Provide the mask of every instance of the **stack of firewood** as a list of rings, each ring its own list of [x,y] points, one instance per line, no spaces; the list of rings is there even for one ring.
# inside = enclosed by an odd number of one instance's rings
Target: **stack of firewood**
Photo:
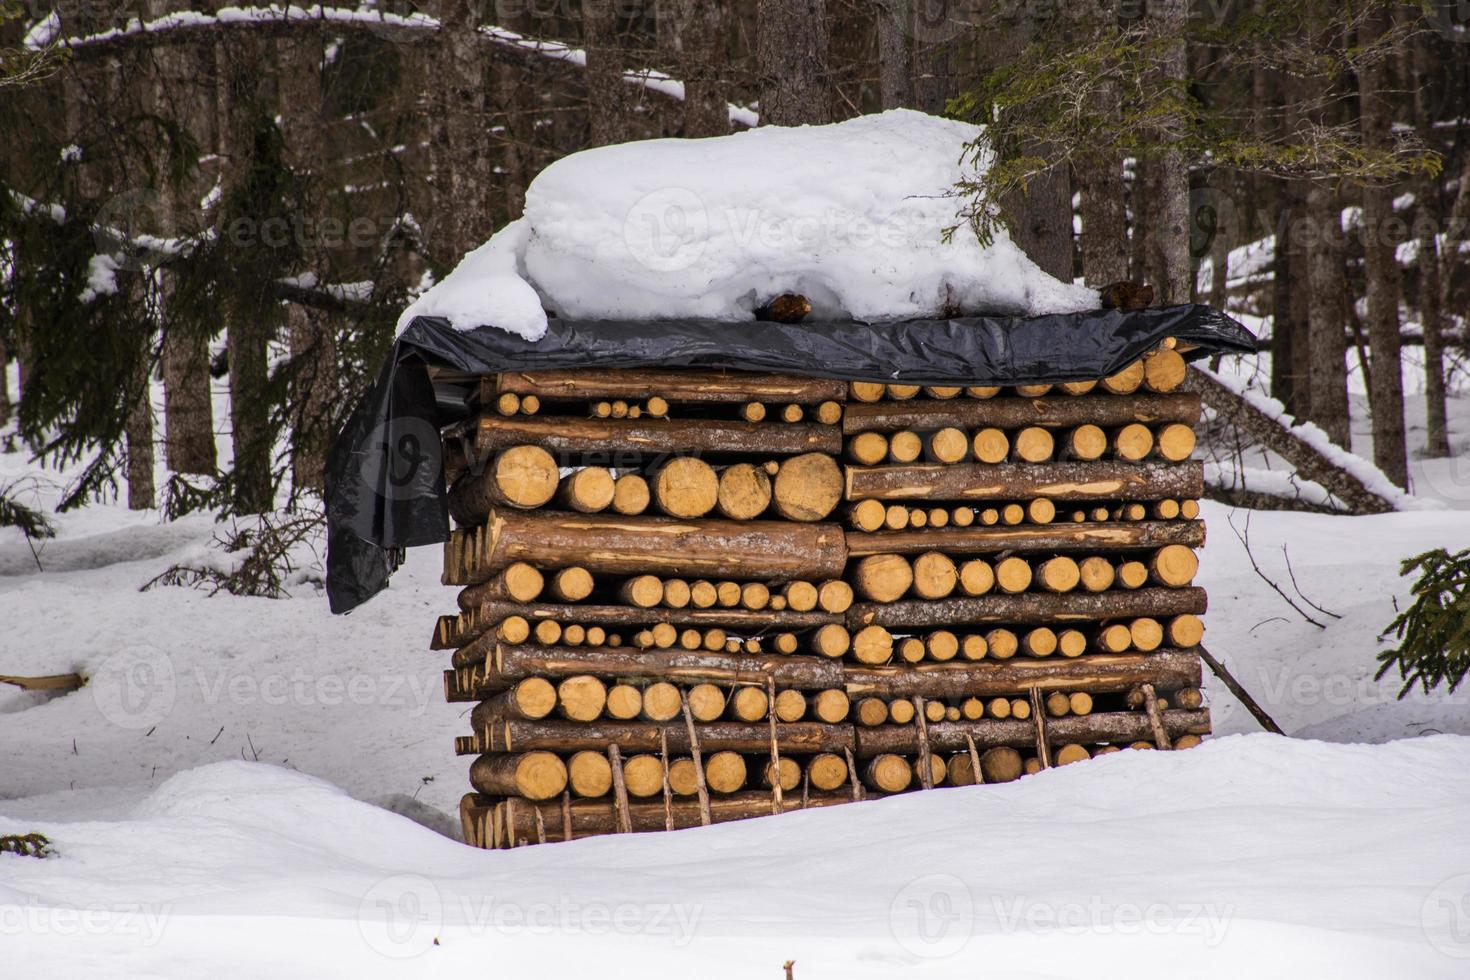
[[[477,702],[457,751],[475,757],[462,813],[467,841],[487,847],[686,827],[938,786],[997,782],[1123,748],[1187,748],[1210,728],[1199,690],[1204,591],[1192,586],[1205,529],[1197,518],[1202,468],[1190,459],[1201,400],[1180,390],[1185,360],[1168,344],[1116,375],[1095,381],[1011,388],[906,386],[724,371],[605,370],[508,373],[481,379],[476,417],[446,436],[450,512],[457,526],[445,548],[444,583],[461,587],[459,614],[440,617],[432,647],[455,651],[446,679],[449,700]]]

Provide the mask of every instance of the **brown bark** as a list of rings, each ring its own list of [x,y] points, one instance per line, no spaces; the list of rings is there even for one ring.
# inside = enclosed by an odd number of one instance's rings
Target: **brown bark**
[[[625,752],[651,752],[660,750],[662,738],[666,736],[670,752],[687,752],[691,749],[687,726],[677,721],[666,723],[600,721],[591,723],[507,718],[494,718],[479,731],[482,750],[498,752],[554,751],[560,753],[601,749],[614,742]],[[776,738],[782,753],[838,752],[854,748],[854,735],[851,726],[800,722],[776,725]],[[702,752],[730,751],[765,754],[769,752],[771,733],[769,724],[717,721],[694,725]]]
[[[1180,150],[1164,150],[1159,159],[1155,211],[1151,216],[1151,230],[1159,260],[1159,279],[1154,283],[1161,305],[1189,303],[1193,295],[1193,275],[1189,246],[1189,189],[1188,162]],[[1186,0],[1153,0],[1147,6],[1146,20],[1150,34],[1167,41],[1167,45],[1158,65],[1168,78],[1182,87],[1187,83],[1187,65],[1185,33],[1188,10]],[[1180,126],[1181,120],[1166,120],[1165,126]]]
[[[483,581],[513,562],[552,567],[574,562],[595,573],[628,574],[646,573],[691,578],[714,576],[775,582],[796,578],[820,580],[841,577],[847,551],[840,526],[763,521],[736,522],[708,519],[690,521],[667,518],[494,510],[464,569],[446,569],[446,584],[467,585]]]
[[[685,90],[682,112],[682,134],[686,139],[725,135],[730,131],[727,85],[722,72],[726,62],[727,13],[724,0],[661,0],[658,11],[661,26],[667,21],[670,43]]]
[[[132,510],[145,510],[155,507],[155,457],[153,435],[154,431],[151,395],[151,359],[147,342],[138,353],[129,394],[131,405],[125,425],[126,445],[126,469],[128,493],[128,507]]]
[[[566,786],[567,775],[564,763],[553,754],[545,752],[532,752],[523,754],[490,754],[479,756],[471,766],[470,781],[477,791],[492,795],[515,795],[540,800],[550,799],[559,795]]]
[[[1196,393],[1176,392],[1167,394],[1137,393],[1129,395],[1048,396],[1033,398],[1003,397],[984,400],[963,400],[862,404],[848,404],[842,424],[844,434],[952,427],[971,429],[985,427],[1012,429],[1026,426],[1069,427],[1091,424],[1110,428],[1135,422],[1153,424],[1181,423],[1195,426],[1200,419],[1200,399]]]
[[[1007,696],[1035,687],[1041,691],[1086,689],[1094,693],[1123,693],[1143,683],[1152,683],[1161,690],[1198,686],[1201,675],[1200,659],[1194,651],[1164,650],[1146,654],[1096,655],[1067,660],[1019,658],[1004,661],[972,663],[925,663],[883,667],[848,667],[846,671],[848,697],[855,700],[865,696],[947,698]]]
[[[800,376],[717,370],[699,371],[645,368],[602,371],[530,371],[501,373],[494,381],[493,392],[537,396],[544,400],[555,400],[640,399],[655,394],[673,403],[705,403],[742,404],[752,400],[802,404],[816,404],[827,400],[846,401],[847,387],[845,382]]]
[[[537,841],[537,807],[541,814],[541,823],[553,840],[580,839],[619,832],[614,804],[609,800],[577,800],[565,808],[556,803],[537,804],[518,798],[511,798],[478,812],[479,820],[488,825],[482,846],[504,849]],[[666,819],[672,822],[672,830],[702,826],[701,806],[697,800],[681,799],[666,805],[662,802],[631,803],[626,809],[633,833],[669,830]],[[719,823],[770,815],[772,811],[772,795],[768,792],[749,791],[728,796],[711,798],[708,803],[710,823]],[[782,812],[852,803],[854,798],[846,793],[830,794],[795,794],[782,799]],[[564,814],[570,818],[570,828],[564,827]]]
[[[620,6],[610,0],[585,0],[581,8],[586,59],[585,77],[590,125],[589,145],[596,146],[623,143],[633,138],[632,113],[634,99],[632,87],[623,80],[623,49],[618,34],[617,14]]]
[[[1450,456],[1448,430],[1443,339],[1444,315],[1438,235],[1441,225],[1439,178],[1423,177],[1417,183],[1418,213],[1416,221],[1418,284],[1418,304],[1424,339],[1426,423],[1425,455],[1433,459]],[[1431,101],[1433,87],[1432,54],[1425,38],[1417,37],[1411,41],[1412,53],[1414,105],[1416,124],[1423,138],[1432,141],[1435,121]]]
[[[1021,625],[1075,622],[1204,613],[1206,605],[1205,591],[1199,588],[1141,588],[1095,593],[1048,594],[1044,593],[995,594],[976,597],[951,598],[937,601],[917,600],[856,604],[846,613],[850,629],[875,624],[890,628],[931,627],[1000,623]]]
[[[777,424],[687,419],[583,419],[567,417],[504,417],[497,415],[481,416],[475,434],[475,448],[481,454],[523,443],[534,443],[554,452],[570,455],[595,456],[615,452],[656,454],[693,453],[708,455],[795,455],[815,451],[835,456],[841,453],[841,434],[837,426],[817,424]]]
[[[1024,463],[894,466],[868,468],[846,467],[846,499],[987,501],[1039,497],[1055,500],[1155,500],[1167,498],[1199,498],[1204,488],[1200,463],[1073,462],[1036,464]]]
[[[540,447],[532,445],[516,445],[502,450],[479,471],[467,474],[454,482],[447,497],[450,515],[461,525],[468,526],[485,523],[489,514],[498,506],[528,509],[539,507],[549,502],[557,491],[559,471],[554,458]]]
[[[913,108],[915,104],[911,68],[910,33],[907,19],[909,0],[877,0],[873,9],[878,48],[880,104],[883,109]]]
[[[571,648],[528,645],[516,646],[495,643],[487,658],[487,686],[491,691],[534,676],[557,678],[584,674],[685,683],[705,682],[722,684],[765,683],[768,677],[781,687],[803,690],[823,690],[841,686],[843,677],[840,663],[822,658],[798,656],[734,654],[677,650],[637,650],[630,648]]]
[[[1126,188],[1123,173],[1123,159],[1120,154],[1109,152],[1079,161],[1074,165],[1074,179],[1080,194],[1081,233],[1078,237],[1082,272],[1085,282],[1097,288],[1128,279]],[[1117,7],[1115,0],[1099,0],[1099,2],[1078,5],[1073,15],[1078,21],[1076,28],[1088,35],[1095,35],[1116,25]],[[1094,110],[1099,118],[1114,118],[1120,95],[1115,82],[1104,82],[1097,87]]]
[[[1372,358],[1369,379],[1375,464],[1398,486],[1407,487],[1407,466],[1399,327],[1400,275],[1389,230],[1394,217],[1392,202],[1395,190],[1386,186],[1369,185],[1363,189],[1362,226],[1367,307],[1366,321]],[[1392,109],[1389,99],[1388,65],[1373,61],[1359,69],[1360,126],[1365,149],[1386,150],[1391,144]],[[1387,6],[1374,6],[1360,29],[1359,43],[1367,45],[1379,38],[1390,26]]]
[[[1035,748],[1036,730],[1032,720],[986,719],[976,721],[931,723],[926,727],[930,749],[942,752],[962,752],[968,749],[967,735],[981,748],[1001,746],[1024,749]],[[1148,718],[1143,712],[1109,712],[1047,719],[1047,737],[1051,743],[1119,743],[1150,739],[1153,733]],[[913,726],[887,725],[861,729],[856,734],[857,754],[861,759],[883,753],[915,753],[919,751],[917,732]],[[1170,710],[1163,713],[1164,726],[1172,737],[1187,734],[1205,735],[1210,733],[1209,710]]]
[[[756,57],[761,123],[785,126],[828,123],[833,120],[832,97],[828,72],[828,49],[826,0],[757,0]]]
[[[1321,485],[1357,514],[1384,513],[1394,509],[1393,504],[1366,487],[1353,473],[1338,467],[1273,417],[1261,411],[1206,373],[1192,369],[1187,385],[1201,393],[1205,403],[1217,417],[1236,426],[1285,459],[1300,475]]]
[[[1309,318],[1310,358],[1309,387],[1310,418],[1339,446],[1351,449],[1346,369],[1346,319],[1343,305],[1347,290],[1340,220],[1341,207],[1329,186],[1317,181],[1309,189],[1307,198],[1308,260],[1308,290],[1311,300]]]

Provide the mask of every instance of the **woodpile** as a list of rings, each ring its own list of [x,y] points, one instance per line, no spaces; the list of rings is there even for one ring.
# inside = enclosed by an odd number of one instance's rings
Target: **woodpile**
[[[705,370],[522,371],[480,379],[476,417],[446,435],[452,536],[445,547],[443,583],[459,587],[459,611],[439,617],[430,647],[450,651],[446,697],[475,704],[455,750],[473,759],[462,814],[466,841],[488,848],[689,827],[944,786],[1001,782],[1122,749],[1185,749],[1210,732],[1197,651],[1207,597],[1196,584],[1202,466],[1191,460],[1201,397],[1182,390],[1184,360],[1168,343],[1113,376],[1048,385],[937,387]]]

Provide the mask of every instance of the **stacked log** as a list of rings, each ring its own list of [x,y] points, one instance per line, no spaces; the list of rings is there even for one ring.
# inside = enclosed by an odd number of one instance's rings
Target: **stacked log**
[[[459,611],[438,618],[430,647],[452,651],[445,696],[475,704],[455,751],[474,758],[462,811],[466,841],[489,848],[694,826],[949,785],[999,782],[1125,748],[1187,748],[1210,730],[1199,689],[1204,592],[1193,584],[1205,526],[1198,520],[1202,467],[1191,460],[1200,398],[1178,390],[1184,361],[1167,345],[1111,378],[1005,388],[922,386],[711,370],[520,371],[481,379],[478,418],[447,436],[455,465],[443,583],[459,587]]]

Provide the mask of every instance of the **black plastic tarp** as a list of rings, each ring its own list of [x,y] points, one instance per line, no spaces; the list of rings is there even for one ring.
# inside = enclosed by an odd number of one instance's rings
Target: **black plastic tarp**
[[[697,367],[765,371],[845,379],[939,385],[1017,385],[1081,380],[1115,373],[1170,336],[1191,348],[1191,356],[1255,350],[1254,338],[1238,321],[1204,306],[1186,305],[1137,311],[1112,310],[1025,318],[985,317],[869,323],[843,322],[789,324],[698,321],[551,321],[545,337],[533,343],[493,327],[460,332],[440,318],[417,317],[399,338],[386,364],[334,443],[325,471],[328,530],[327,589],[333,612],[347,612],[386,587],[401,548],[444,542],[449,531],[439,432],[465,415],[464,404],[435,390],[426,369],[430,364],[471,375],[513,370]]]

